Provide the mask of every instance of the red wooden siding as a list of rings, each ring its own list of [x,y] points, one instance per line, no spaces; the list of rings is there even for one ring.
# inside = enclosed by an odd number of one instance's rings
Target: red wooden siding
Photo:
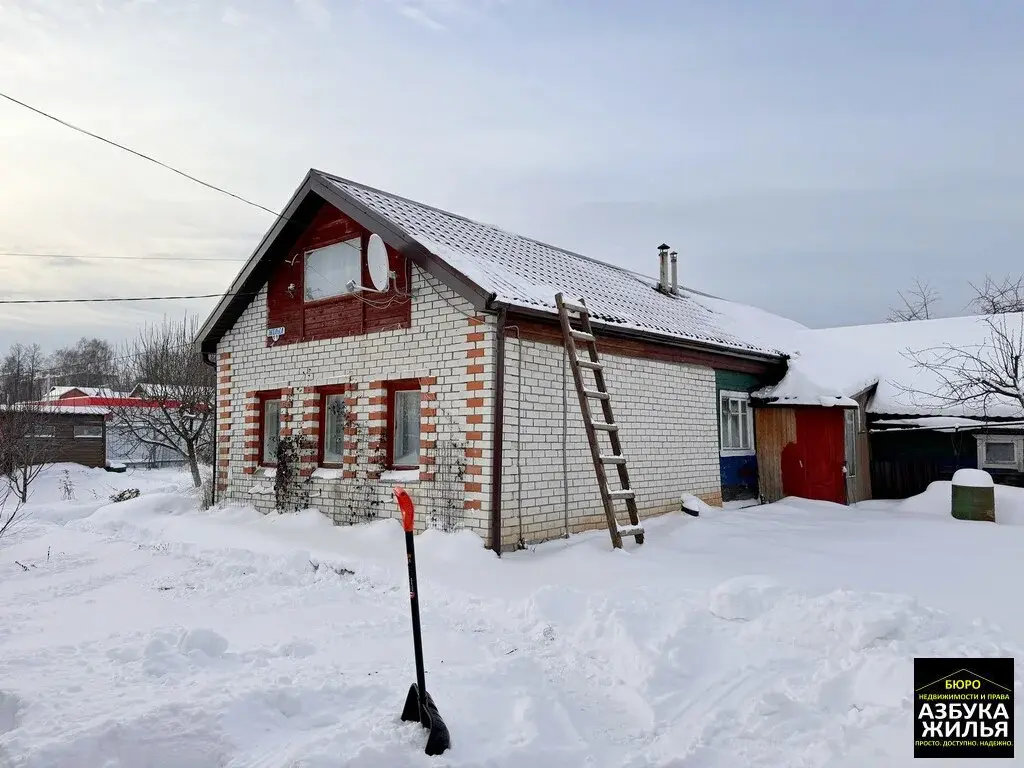
[[[269,279],[267,296],[268,328],[284,327],[285,332],[275,345],[320,339],[341,337],[397,328],[411,327],[411,300],[402,296],[409,294],[410,266],[404,256],[388,247],[390,267],[396,274],[397,289],[382,294],[365,293],[309,302],[304,302],[304,255],[306,251],[330,245],[357,236],[362,238],[364,254],[369,232],[330,205],[325,205],[289,253],[287,259],[277,266]],[[364,286],[371,286],[365,257],[362,266]]]
[[[843,469],[845,454],[843,410],[839,408],[795,408],[796,441],[786,445],[782,452],[781,465],[784,494],[839,503],[846,503],[846,484]]]

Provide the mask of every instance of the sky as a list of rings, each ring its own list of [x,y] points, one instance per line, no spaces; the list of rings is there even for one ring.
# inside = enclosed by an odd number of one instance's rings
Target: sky
[[[657,245],[665,241],[680,252],[680,280],[691,287],[774,311],[815,327],[883,321],[899,290],[924,279],[940,292],[939,314],[960,314],[970,297],[969,282],[1024,272],[1024,61],[1024,3],[988,0],[862,0],[856,3],[637,0],[0,0],[0,91],[277,211],[313,166],[651,275],[657,272]],[[45,259],[0,255],[0,299],[209,294],[224,291],[271,223],[272,216],[0,100],[0,252],[97,256],[174,256],[192,261]],[[162,316],[209,312],[213,300],[138,304],[0,306],[0,350],[15,341],[40,343],[46,350],[94,333],[119,341]]]

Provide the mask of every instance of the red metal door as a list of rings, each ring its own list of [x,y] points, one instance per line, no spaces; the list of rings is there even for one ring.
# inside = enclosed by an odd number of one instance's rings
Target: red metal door
[[[785,494],[839,503],[846,503],[846,484],[843,470],[845,458],[844,427],[842,408],[796,408],[796,443],[792,443],[784,449],[782,458],[783,488]]]

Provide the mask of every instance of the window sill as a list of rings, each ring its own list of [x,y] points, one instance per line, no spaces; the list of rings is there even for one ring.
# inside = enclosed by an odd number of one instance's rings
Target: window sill
[[[720,457],[748,457],[756,455],[756,449],[720,449]]]
[[[272,479],[276,478],[276,474],[277,468],[269,466],[262,466],[257,469],[256,476],[258,477],[268,479]]]
[[[328,467],[318,467],[312,472],[312,477],[318,479],[333,480],[343,478],[344,468]]]
[[[404,470],[387,470],[381,473],[380,480],[383,482],[391,482],[414,483],[419,481],[420,473],[419,469],[408,469]]]

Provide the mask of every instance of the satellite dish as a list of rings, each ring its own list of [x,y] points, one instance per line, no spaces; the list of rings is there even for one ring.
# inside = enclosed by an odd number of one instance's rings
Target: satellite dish
[[[389,267],[389,261],[385,243],[379,235],[373,233],[369,239],[367,249],[367,260],[369,276],[374,289],[381,292],[388,291]]]

